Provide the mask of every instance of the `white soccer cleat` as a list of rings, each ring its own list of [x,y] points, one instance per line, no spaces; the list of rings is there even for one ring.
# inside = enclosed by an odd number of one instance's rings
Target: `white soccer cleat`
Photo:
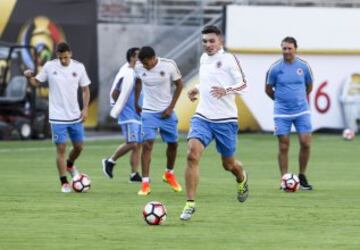
[[[70,193],[72,191],[71,187],[69,183],[64,183],[63,185],[62,183],[61,192],[66,193]]]

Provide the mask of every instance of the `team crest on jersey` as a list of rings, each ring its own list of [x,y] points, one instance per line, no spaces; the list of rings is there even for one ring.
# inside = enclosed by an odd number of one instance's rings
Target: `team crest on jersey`
[[[303,69],[301,68],[299,68],[295,71],[298,73],[296,74],[300,76],[304,74]]]
[[[217,69],[218,68],[221,68],[222,66],[222,62],[220,61],[219,60],[216,64]]]
[[[53,75],[57,75],[57,71],[55,71],[54,70]]]
[[[146,77],[146,73],[145,72],[141,75],[144,77]]]
[[[72,73],[73,77],[77,77],[77,73],[75,72]]]
[[[164,71],[160,71],[160,76],[164,77],[165,76],[165,72]]]

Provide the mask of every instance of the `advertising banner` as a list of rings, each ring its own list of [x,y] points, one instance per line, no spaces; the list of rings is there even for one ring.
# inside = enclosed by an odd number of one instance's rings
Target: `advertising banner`
[[[96,0],[90,0],[86,1],[80,0],[74,0],[70,2],[66,0],[49,1],[37,0],[28,1],[26,0],[5,0],[7,1],[0,1],[1,16],[0,14],[0,40],[9,43],[23,45],[30,45],[36,48],[39,62],[38,71],[49,60],[55,57],[55,47],[58,42],[65,41],[69,43],[72,48],[74,59],[84,63],[92,83],[90,86],[91,92],[91,101],[89,109],[89,117],[85,124],[88,128],[97,126],[97,104],[98,82],[96,13]],[[31,50],[23,50],[21,53],[21,59],[23,64],[23,68],[34,68],[33,57]],[[48,95],[47,90],[43,88],[39,94],[45,97]],[[0,67],[4,68],[4,61],[0,61]],[[0,68],[0,75],[2,71]]]

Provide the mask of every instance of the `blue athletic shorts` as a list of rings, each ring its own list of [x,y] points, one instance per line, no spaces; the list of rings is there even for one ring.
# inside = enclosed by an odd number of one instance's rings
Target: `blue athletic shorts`
[[[177,128],[178,120],[174,111],[170,117],[165,119],[161,118],[162,112],[155,113],[143,112],[142,115],[142,120],[143,130],[144,134],[143,141],[152,140],[156,139],[157,131],[159,131],[161,137],[164,142],[169,143],[176,143],[178,140],[178,133]]]
[[[293,117],[275,117],[274,120],[275,126],[275,130],[274,134],[278,136],[283,135],[289,135],[291,131],[292,124],[294,124],[295,130],[296,128],[297,133],[301,134],[312,133],[311,116],[310,114],[304,114],[304,115]]]
[[[205,148],[210,144],[213,139],[215,139],[217,151],[224,157],[231,157],[236,153],[237,140],[238,124],[234,122],[226,123],[219,123],[209,122],[198,117],[194,117],[191,121],[189,134],[187,140],[195,138],[201,141]]]
[[[69,136],[72,142],[76,142],[79,143],[83,142],[84,138],[84,129],[83,124],[84,123],[80,122],[79,123],[69,124],[61,124],[51,123],[52,139],[53,143],[56,144],[65,144],[67,141],[67,134],[69,134]]]
[[[142,142],[143,136],[142,125],[138,123],[128,123],[124,124],[121,124],[122,133],[127,143],[133,142],[140,143]]]

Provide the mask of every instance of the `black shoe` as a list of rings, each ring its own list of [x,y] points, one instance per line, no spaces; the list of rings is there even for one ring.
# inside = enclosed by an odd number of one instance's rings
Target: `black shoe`
[[[132,183],[140,183],[142,182],[142,178],[140,174],[137,172],[136,171],[135,175],[131,176],[133,177],[130,176],[129,182]]]
[[[304,190],[313,190],[313,189],[312,185],[309,184],[305,175],[303,174],[299,174],[300,186],[301,189]]]
[[[103,159],[102,161],[103,171],[104,175],[105,175],[110,178],[113,178],[113,169],[115,165],[114,163],[109,162],[109,160],[107,159]]]

